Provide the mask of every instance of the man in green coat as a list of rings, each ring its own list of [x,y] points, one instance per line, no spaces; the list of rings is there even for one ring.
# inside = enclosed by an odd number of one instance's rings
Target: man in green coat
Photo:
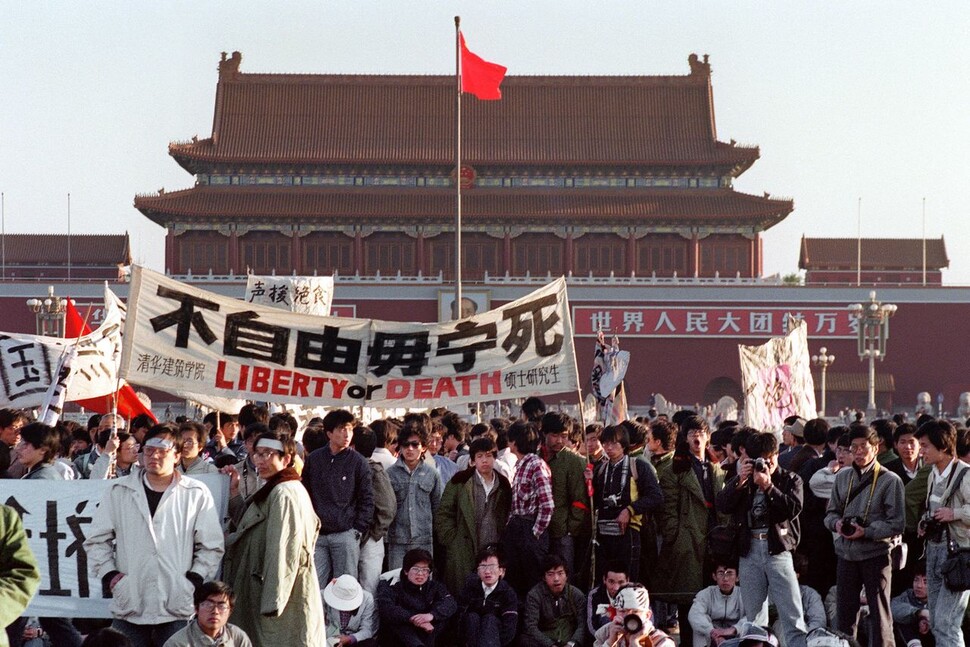
[[[13,508],[0,504],[0,627],[6,627],[12,624],[23,612],[39,586],[40,575],[35,557],[28,545],[21,519]],[[6,631],[0,631],[0,647],[7,647],[9,643]]]
[[[586,562],[584,550],[592,533],[591,520],[591,504],[585,479],[586,459],[565,448],[574,424],[572,418],[563,412],[548,412],[542,417],[541,430],[546,448],[546,460],[552,475],[552,487],[554,510],[549,528],[550,540],[550,552],[561,555],[564,559],[568,570],[576,582],[578,575],[577,563]]]
[[[669,469],[660,469],[658,474],[664,498],[663,514],[660,520],[660,528],[663,539],[659,560],[656,595],[666,597],[677,604],[682,644],[691,644],[692,634],[687,618],[693,596],[705,586],[704,564],[707,552],[707,538],[711,529],[720,523],[730,523],[728,515],[717,515],[713,500],[724,485],[724,474],[719,466],[708,461],[706,451],[710,436],[709,425],[703,417],[692,415],[681,421],[680,438]]]
[[[456,474],[446,486],[434,518],[434,530],[437,541],[445,548],[443,582],[455,596],[461,591],[466,578],[476,570],[476,555],[481,548],[499,542],[507,520],[511,503],[511,486],[506,478],[493,469],[497,453],[494,441],[488,437],[480,437],[471,443],[469,468]]]

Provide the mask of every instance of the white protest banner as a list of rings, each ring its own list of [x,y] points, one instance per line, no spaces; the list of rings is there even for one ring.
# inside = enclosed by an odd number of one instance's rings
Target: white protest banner
[[[739,346],[743,390],[745,395],[745,424],[758,429],[780,433],[786,417],[797,415],[807,419],[816,418],[814,383],[810,367],[810,359],[807,342],[807,327],[804,321],[795,322],[791,317],[788,322],[790,331],[785,337],[774,337],[761,346]]]
[[[514,302],[462,320],[430,325],[302,315],[245,302],[208,292],[136,266],[133,273],[124,338],[122,374],[129,382],[185,392],[296,404],[342,406],[411,407],[448,406],[463,403],[577,391],[577,376],[565,282],[562,278]]]
[[[294,312],[319,316],[330,316],[334,290],[334,281],[332,276],[265,276],[249,274],[245,297],[245,302],[273,307]]]
[[[23,521],[29,545],[35,556],[41,573],[41,582],[38,591],[25,612],[27,616],[110,618],[109,599],[102,596],[102,583],[90,569],[83,543],[95,509],[104,493],[113,484],[111,480],[42,481],[18,480],[5,480],[0,501],[18,511]],[[225,518],[229,494],[228,476],[220,474],[206,474],[192,477],[206,484],[212,493],[220,518]]]
[[[77,339],[68,339],[24,334],[0,333],[0,406],[10,406],[18,408],[29,408],[41,406],[52,381],[56,381],[58,366],[67,349],[77,344],[77,355],[70,364],[68,401],[93,398],[114,392],[117,388],[116,361],[122,345],[122,317],[118,309],[108,303],[104,320],[96,330]]]

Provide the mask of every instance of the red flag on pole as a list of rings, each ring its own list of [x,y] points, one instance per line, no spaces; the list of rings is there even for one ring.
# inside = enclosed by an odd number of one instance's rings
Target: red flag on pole
[[[131,386],[124,384],[117,393],[117,412],[123,417],[129,420],[140,414],[148,414],[153,420],[157,420],[153,413],[145,406],[137,396]],[[68,300],[65,322],[65,338],[75,338],[90,333],[91,329],[80,315],[74,305]],[[75,401],[78,405],[92,411],[102,414],[112,412],[112,393],[101,397]]]
[[[481,100],[499,100],[502,96],[499,86],[504,78],[507,68],[501,65],[487,61],[472,52],[467,48],[463,34],[459,33],[461,60],[461,90],[474,95]]]

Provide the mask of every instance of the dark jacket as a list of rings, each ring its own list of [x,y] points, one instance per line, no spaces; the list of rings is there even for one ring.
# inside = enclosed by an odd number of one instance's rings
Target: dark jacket
[[[419,587],[408,581],[406,574],[402,573],[401,579],[392,585],[382,580],[379,585],[377,597],[377,606],[380,614],[382,631],[386,629],[392,631],[395,626],[404,625],[410,626],[410,618],[417,614],[431,613],[433,617],[432,623],[437,627],[456,613],[458,604],[444,585],[437,581],[429,579],[425,584]]]
[[[778,466],[771,477],[772,487],[765,493],[769,508],[769,522],[768,541],[769,553],[773,555],[788,551],[792,551],[797,547],[800,535],[800,530],[798,516],[801,511],[803,502],[803,484],[800,477]],[[739,477],[735,476],[728,481],[716,498],[717,510],[732,515],[738,529],[738,553],[743,556],[747,555],[751,545],[751,530],[749,524],[749,513],[754,495],[754,487],[750,481],[739,486]]]
[[[653,466],[641,457],[625,456],[621,461],[629,461],[629,474],[622,492],[617,493],[610,490],[610,494],[620,494],[619,505],[611,505],[603,500],[607,490],[606,478],[610,465],[608,460],[599,464],[593,476],[594,496],[594,504],[601,520],[615,519],[625,507],[630,513],[630,525],[638,531],[643,525],[643,517],[648,513],[661,511],[664,503],[663,495]],[[619,462],[613,470],[620,470],[624,467]],[[636,487],[636,497],[632,496],[634,483]],[[614,484],[618,482],[617,476],[612,477]]]
[[[504,579],[500,579],[495,588],[489,596],[485,598],[481,581],[477,575],[473,573],[468,576],[459,596],[459,615],[463,618],[466,614],[491,615],[498,617],[500,630],[500,641],[502,645],[509,645],[515,638],[518,622],[518,598],[511,586]],[[471,637],[466,637],[470,643],[475,644]]]
[[[370,530],[374,514],[374,500],[372,480],[368,463],[364,457],[352,449],[346,449],[335,455],[331,453],[330,446],[326,445],[307,456],[302,475],[302,482],[309,492],[313,507],[321,521],[320,534],[331,534],[353,529],[363,534]]]

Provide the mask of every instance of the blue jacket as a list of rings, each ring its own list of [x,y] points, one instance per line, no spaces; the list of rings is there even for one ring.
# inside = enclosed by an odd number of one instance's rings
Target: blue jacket
[[[387,539],[389,543],[404,544],[431,544],[433,539],[433,513],[438,508],[443,490],[442,482],[438,470],[423,461],[419,461],[413,472],[409,471],[400,457],[397,462],[387,469],[387,474],[396,497],[397,512],[390,526]]]

